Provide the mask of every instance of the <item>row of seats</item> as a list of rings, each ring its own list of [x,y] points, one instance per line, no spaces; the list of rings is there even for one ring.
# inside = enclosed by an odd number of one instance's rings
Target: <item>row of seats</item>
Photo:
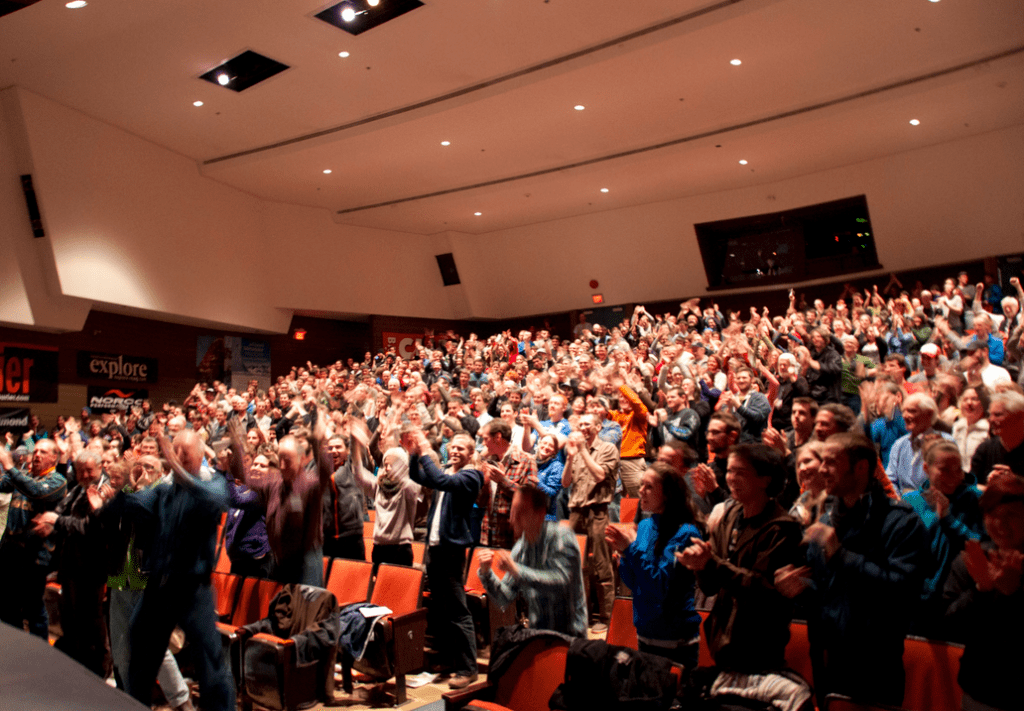
[[[324,559],[328,571],[326,588],[342,606],[362,601],[392,610],[382,621],[382,640],[393,666],[396,689],[396,703],[402,703],[407,699],[405,675],[425,667],[426,610],[422,606],[423,571],[417,568],[384,564],[377,566],[369,562],[338,559]],[[241,628],[269,616],[271,602],[282,586],[275,581],[237,576],[216,571],[211,578],[219,617],[218,628],[222,635],[243,706],[251,705],[253,689],[248,686],[253,671],[245,667],[245,660],[250,657],[248,646],[254,644],[275,647],[269,657],[280,660],[276,670],[280,689],[296,689],[292,695],[280,693],[281,708],[294,708],[298,702],[292,697],[302,692],[301,685],[284,683],[294,674],[294,646],[290,641],[263,634],[246,640]],[[342,658],[342,681],[345,692],[352,693],[352,660]],[[333,690],[333,658],[330,663]],[[267,685],[262,682],[258,685],[263,689]]]
[[[956,680],[963,646],[911,636],[906,638],[904,657],[906,684],[903,708],[909,711],[959,711],[962,692]],[[632,598],[616,598],[606,640],[609,644],[638,649],[637,633],[633,623]],[[813,678],[806,622],[795,621],[790,624],[790,640],[786,649],[786,661],[789,667],[796,671],[813,685]],[[702,624],[700,630],[700,644],[699,665],[710,666],[714,663],[709,651]],[[702,623],[709,613],[701,611]]]

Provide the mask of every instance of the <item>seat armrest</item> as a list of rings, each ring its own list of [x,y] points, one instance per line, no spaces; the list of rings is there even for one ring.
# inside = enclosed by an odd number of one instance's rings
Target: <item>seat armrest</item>
[[[218,631],[223,635],[230,637],[236,635],[240,629],[239,627],[223,622],[217,622],[216,625]]]
[[[274,645],[287,646],[295,646],[295,641],[291,638],[282,638],[266,633],[258,633],[251,638],[250,641],[254,642],[258,641]]]
[[[442,694],[446,711],[456,711],[463,708],[471,701],[488,700],[493,697],[495,688],[493,683],[488,680],[467,686],[463,689],[447,692]]]
[[[390,617],[390,625],[392,634],[390,644],[393,650],[393,660],[396,674],[404,674],[412,672],[425,666],[425,660],[424,647],[426,643],[427,615],[427,608],[419,608],[409,613]]]

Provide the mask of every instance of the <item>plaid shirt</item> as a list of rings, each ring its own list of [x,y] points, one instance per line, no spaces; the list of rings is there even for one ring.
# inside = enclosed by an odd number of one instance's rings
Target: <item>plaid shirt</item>
[[[527,602],[529,625],[531,629],[551,630],[579,637],[585,637],[587,633],[587,611],[582,574],[581,553],[575,536],[570,528],[546,521],[538,540],[531,543],[523,536],[515,543],[510,556],[519,569],[516,575],[508,573],[499,581],[491,568],[480,578],[488,594],[499,607],[506,608],[519,595]]]
[[[537,465],[534,457],[518,448],[510,447],[501,461],[499,465],[509,482],[509,488],[497,483],[491,486],[490,504],[487,508],[481,529],[481,545],[499,548],[511,549],[516,541],[511,526],[509,516],[514,491],[529,480],[536,484],[537,480]]]

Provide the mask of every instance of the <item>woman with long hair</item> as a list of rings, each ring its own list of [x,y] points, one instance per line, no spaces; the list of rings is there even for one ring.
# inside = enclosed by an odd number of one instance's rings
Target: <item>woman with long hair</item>
[[[698,517],[691,504],[689,491],[683,475],[668,464],[656,461],[643,473],[639,491],[641,508],[652,515],[641,522],[635,530],[631,524],[608,524],[606,538],[610,546],[620,553],[619,573],[623,583],[633,591],[634,624],[637,630],[640,650],[666,657],[689,668],[697,667],[700,617],[694,607],[695,578],[691,572],[676,562],[675,552],[685,549],[694,538],[702,539]]]

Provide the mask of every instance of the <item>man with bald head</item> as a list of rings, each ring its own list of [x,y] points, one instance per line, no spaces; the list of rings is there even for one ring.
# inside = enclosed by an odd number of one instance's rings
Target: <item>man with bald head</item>
[[[175,626],[181,627],[195,652],[196,673],[204,709],[235,710],[234,690],[216,627],[217,616],[210,581],[216,558],[215,543],[220,514],[227,509],[228,497],[224,478],[211,478],[201,472],[203,457],[202,441],[193,430],[181,430],[172,443],[165,437],[159,442],[172,471],[172,482],[127,495],[105,486],[103,495],[112,497],[102,516],[121,517],[135,524],[136,536],[147,541],[143,569],[149,572],[149,582],[132,617],[129,636],[131,653],[126,687],[129,694],[148,706],[151,700],[154,682]]]

